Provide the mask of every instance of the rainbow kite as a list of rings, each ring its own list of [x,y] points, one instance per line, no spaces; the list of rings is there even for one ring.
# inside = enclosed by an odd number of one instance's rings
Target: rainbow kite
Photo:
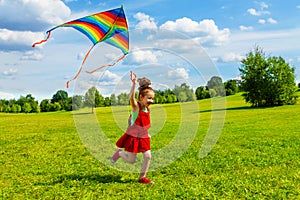
[[[62,27],[71,27],[79,31],[88,37],[92,41],[93,45],[86,54],[83,60],[80,68],[76,75],[70,80],[66,84],[68,89],[69,82],[76,79],[82,71],[82,67],[91,51],[96,44],[103,41],[113,46],[118,48],[122,51],[124,55],[117,59],[114,63],[101,66],[96,69],[92,71],[86,73],[93,73],[98,70],[108,66],[113,66],[127,55],[129,50],[129,37],[127,21],[124,13],[123,6],[119,8],[95,14],[78,19],[59,25],[47,31],[46,34],[47,34],[46,39],[35,43],[31,46],[34,47],[38,44],[45,42],[49,39],[51,31],[57,28]]]

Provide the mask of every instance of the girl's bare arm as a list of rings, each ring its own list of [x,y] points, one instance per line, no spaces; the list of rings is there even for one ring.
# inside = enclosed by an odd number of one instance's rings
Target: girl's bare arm
[[[136,76],[131,70],[130,75],[130,76],[132,83],[132,85],[130,93],[130,103],[132,107],[132,111],[135,112],[139,110],[139,107],[137,102],[135,98],[135,90],[137,81]]]

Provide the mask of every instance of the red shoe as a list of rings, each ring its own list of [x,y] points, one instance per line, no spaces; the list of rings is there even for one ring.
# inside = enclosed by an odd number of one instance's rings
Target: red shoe
[[[143,177],[138,180],[139,183],[148,184],[154,184],[154,182],[150,180],[145,177]]]
[[[120,157],[119,153],[123,150],[120,149],[117,149],[115,153],[113,155],[110,160],[112,163],[115,163]]]

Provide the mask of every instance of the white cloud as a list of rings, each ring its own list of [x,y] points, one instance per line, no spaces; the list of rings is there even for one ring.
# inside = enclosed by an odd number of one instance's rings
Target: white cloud
[[[258,23],[263,24],[267,23],[266,22],[266,20],[262,19],[260,19],[259,18]]]
[[[21,60],[42,60],[44,57],[44,55],[40,53],[32,51],[28,51],[26,52],[22,55]]]
[[[2,92],[0,90],[0,99],[13,99],[16,97],[14,95],[10,93]],[[0,2],[1,4],[1,0]]]
[[[213,20],[209,19],[206,19],[199,22],[194,21],[188,18],[184,17],[185,18],[178,19],[174,22],[175,21],[168,21],[162,25],[161,24],[160,29],[165,29],[173,31],[176,31],[184,33],[191,35],[194,39],[202,44],[215,46],[219,46],[229,41],[230,30],[227,28],[220,30]]]
[[[246,26],[243,25],[239,26],[239,27],[241,31],[246,31],[253,30],[253,27],[251,26]]]
[[[259,10],[259,11],[253,8],[251,8],[247,10],[248,13],[254,16],[258,16],[267,15],[271,13],[269,11]]]
[[[59,0],[49,0],[45,1],[31,0],[1,0],[0,13],[0,48],[3,50],[19,50],[30,49],[32,43],[37,41],[44,37],[44,33],[39,32],[39,30],[43,32],[50,27],[63,23],[64,20],[70,16],[71,10],[65,5],[63,1]]]
[[[264,2],[260,2],[261,9],[264,9],[270,7]]]
[[[270,12],[264,9],[267,9],[269,6],[264,2],[259,2],[260,9],[258,10],[254,8],[249,8],[247,11],[250,15],[257,16],[267,15],[271,13]]]
[[[268,18],[267,20],[265,19],[259,19],[258,22],[260,24],[267,24],[265,23],[273,24],[277,24],[277,21],[276,20],[272,18]]]
[[[154,22],[154,18],[150,17],[150,16],[140,12],[136,14],[135,13],[134,18],[138,20],[140,22],[134,27],[137,29],[152,29],[156,30],[157,29],[157,25],[155,21]]]
[[[231,53],[226,53],[221,57],[223,58],[221,58],[223,62],[239,62],[245,57],[240,55],[241,54],[235,54],[237,53],[229,52]]]
[[[299,5],[295,7],[299,8],[297,9],[300,9],[300,5]]]
[[[4,71],[1,73],[5,76],[12,76],[16,74],[17,74],[18,70],[16,69],[9,69]]]
[[[165,49],[172,49],[174,52],[179,53],[191,53],[195,52],[195,50],[199,49],[198,40],[197,38],[192,39],[186,38],[188,39],[175,38],[173,39],[164,39],[156,40],[156,43],[155,41],[154,46],[160,48]]]
[[[251,8],[247,10],[248,13],[255,16],[260,16],[260,13],[257,11],[255,10],[257,9]]]
[[[182,79],[187,80],[189,79],[189,75],[188,70],[187,70],[184,68],[177,68],[174,70],[169,70],[168,73],[168,77],[174,79],[178,79],[178,78]]]
[[[44,34],[42,33],[27,31],[13,31],[6,29],[0,29],[0,46],[3,50],[6,49],[12,50],[17,49],[21,48],[19,47],[24,47],[31,48],[31,46],[35,41],[36,43],[37,39],[44,38]]]
[[[134,64],[138,64],[153,63],[157,63],[158,61],[157,55],[158,56],[160,55],[156,52],[152,52],[151,50],[144,50],[136,48],[133,48],[133,49],[130,54],[131,56],[127,58],[125,62],[127,63]]]
[[[268,18],[268,20],[267,21],[271,24],[276,24],[278,22],[272,18]]]
[[[0,28],[6,28],[6,29],[22,31],[26,30],[37,31],[41,31],[50,25],[56,25],[62,23],[66,18],[70,16],[71,10],[60,0],[49,0],[45,1],[31,0],[13,0],[15,1],[7,0],[2,0],[0,10],[0,19],[1,21]]]

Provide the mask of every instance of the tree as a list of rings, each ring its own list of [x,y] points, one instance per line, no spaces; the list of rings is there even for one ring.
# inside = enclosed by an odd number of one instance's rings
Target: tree
[[[83,97],[80,95],[74,95],[72,98],[72,109],[74,110],[78,110],[83,107]]]
[[[22,112],[21,111],[21,106],[17,104],[13,104],[11,108],[11,112],[16,113]]]
[[[26,97],[21,96],[16,102],[16,104],[20,105],[23,109],[23,106],[26,104],[24,103],[28,103],[29,104],[31,108],[30,112],[39,112],[38,101],[35,101],[35,99],[31,94],[27,94]],[[24,112],[23,110],[22,108],[22,112]]]
[[[97,89],[96,91],[95,89],[95,107],[104,107],[105,105],[104,98]]]
[[[68,105],[72,103],[72,100],[71,103],[68,97],[68,93],[66,91],[60,90],[56,92],[53,96],[51,100],[51,104],[52,103],[58,102],[61,106],[61,109],[68,111],[69,109],[70,111],[71,105]]]
[[[217,95],[217,93],[215,89],[209,89],[209,93],[211,98],[218,96]]]
[[[236,80],[230,80],[224,83],[225,86],[226,96],[230,95],[234,95],[235,94],[238,92],[238,85]]]
[[[209,89],[208,91],[207,87],[203,86],[201,86],[197,88],[195,93],[197,100],[206,99],[206,98],[210,98]]]
[[[46,112],[50,111],[50,107],[51,101],[50,99],[46,99],[42,100],[40,104],[40,108],[41,112]]]
[[[225,96],[225,90],[224,85],[222,81],[222,78],[217,76],[214,76],[208,81],[207,86],[209,90],[212,89],[214,89],[216,91],[216,95],[219,96]]]
[[[92,113],[94,113],[94,109],[96,104],[96,94],[99,94],[99,92],[96,88],[96,86],[95,88],[94,86],[90,88],[85,94],[85,105],[93,107],[92,108]]]
[[[111,94],[110,99],[111,105],[114,105],[112,106],[117,105],[117,99],[115,95],[116,94]]]
[[[120,93],[122,94],[119,94],[117,98],[118,98],[118,105],[129,105],[130,101],[129,103],[129,94],[125,93]]]
[[[105,97],[104,102],[104,106],[109,107],[107,106],[111,106],[111,102],[109,97]]]
[[[54,111],[52,112],[59,111],[61,110],[61,104],[58,102],[53,102],[55,103],[51,103],[50,106],[49,111]]]
[[[244,96],[246,102],[250,103],[254,107],[258,107],[275,106],[287,104],[295,104],[296,102],[295,87],[296,85],[294,81],[295,80],[294,69],[289,66],[282,57],[266,57],[263,49],[259,47],[255,47],[254,51],[250,51],[242,61],[242,64],[240,69],[242,80],[241,84],[242,88],[245,92],[243,96]]]
[[[175,85],[175,87],[173,91],[176,96],[178,100],[178,101],[183,102],[196,100],[196,96],[191,88],[185,83],[184,83],[179,86]]]
[[[31,112],[32,108],[30,104],[30,103],[27,102],[23,104],[25,105],[22,106],[22,110],[24,113],[28,113]]]
[[[11,110],[10,106],[5,104],[3,107],[3,110],[2,111],[7,113],[11,111]]]

